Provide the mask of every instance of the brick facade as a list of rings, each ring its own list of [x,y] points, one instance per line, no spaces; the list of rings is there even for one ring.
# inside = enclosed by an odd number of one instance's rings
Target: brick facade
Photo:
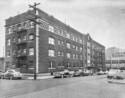
[[[38,43],[39,44],[34,43],[34,26],[32,21],[26,20],[33,17],[28,14],[29,12],[33,14],[33,11],[29,11],[8,19],[6,21],[6,32],[5,38],[6,36],[6,43],[5,41],[6,47],[6,58],[5,60],[6,64],[6,68],[18,68],[23,72],[33,72],[34,68],[34,51],[34,44],[36,44],[36,47],[38,47],[38,59],[37,57],[38,63],[38,72],[41,73],[49,72],[53,71],[57,71],[65,69],[73,70],[82,69],[90,67],[93,67],[93,69],[105,66],[104,61],[105,63],[105,55],[104,50],[105,52],[105,47],[102,45],[91,39],[90,35],[88,34],[83,34],[79,32],[67,25],[66,25],[53,17],[44,12],[39,9],[39,13],[40,19],[36,20],[41,23],[38,26],[38,33],[39,35],[37,39],[38,39]],[[99,48],[94,50],[94,46],[92,45],[94,45]],[[97,60],[94,56],[96,55],[99,55],[97,56],[96,56]],[[95,53],[93,56],[94,51]]]

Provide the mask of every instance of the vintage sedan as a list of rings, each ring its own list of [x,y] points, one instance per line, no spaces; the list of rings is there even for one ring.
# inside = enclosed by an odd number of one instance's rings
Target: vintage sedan
[[[61,78],[72,77],[74,73],[73,71],[70,71],[66,69],[67,70],[55,72],[53,74],[55,79],[56,78]]]
[[[76,70],[73,75],[75,77],[79,76],[83,76],[84,75],[84,71],[82,70]]]
[[[104,75],[105,73],[105,71],[99,70],[101,71],[97,72],[97,75]]]
[[[115,79],[125,79],[125,70],[120,70],[112,77]]]
[[[107,78],[111,79],[115,77],[119,72],[121,70],[117,69],[110,69],[107,75]]]
[[[84,72],[84,76],[86,76],[93,75],[92,71],[91,71],[87,69],[85,69]]]
[[[0,75],[0,78],[3,79],[17,79],[15,78],[19,79],[23,79],[23,74],[21,74],[19,70],[14,69],[10,69]]]

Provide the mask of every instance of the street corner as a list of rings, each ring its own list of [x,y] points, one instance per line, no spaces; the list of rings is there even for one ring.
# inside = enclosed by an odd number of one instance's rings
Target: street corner
[[[108,83],[112,83],[119,84],[124,84],[125,86],[125,79],[108,79]]]

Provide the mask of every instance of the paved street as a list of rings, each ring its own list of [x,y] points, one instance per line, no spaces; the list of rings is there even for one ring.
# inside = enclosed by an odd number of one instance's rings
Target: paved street
[[[37,98],[125,98],[125,84],[109,83],[108,84],[106,76],[89,76],[87,77],[78,77],[59,79],[51,79],[33,80],[6,80],[0,79],[0,98]]]

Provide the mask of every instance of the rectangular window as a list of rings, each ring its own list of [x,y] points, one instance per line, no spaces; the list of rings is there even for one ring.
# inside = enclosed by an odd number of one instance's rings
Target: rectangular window
[[[70,43],[67,43],[66,45],[69,50],[71,47]]]
[[[7,46],[9,46],[11,42],[11,40],[9,39],[7,39]]]
[[[76,62],[73,62],[73,67],[76,67]]]
[[[10,50],[7,50],[6,55],[8,57],[10,57]]]
[[[54,27],[50,25],[49,26],[49,30],[50,32],[54,32]]]
[[[34,67],[33,64],[34,66],[33,61],[29,61],[29,68],[34,68]]]
[[[90,44],[91,43],[87,42],[87,46],[90,47]]]
[[[16,53],[15,48],[12,52],[14,56]]]
[[[34,28],[34,22],[32,20],[30,23],[30,28]]]
[[[29,55],[34,55],[34,48],[29,48]]]
[[[75,54],[73,54],[73,59],[75,59]]]
[[[61,40],[58,40],[58,45],[61,45]]]
[[[55,63],[56,65],[55,61],[49,61],[49,68],[52,69],[50,68],[55,68]]]
[[[55,50],[48,50],[48,55],[51,57],[55,57]]]
[[[30,33],[29,38],[30,41],[34,39],[34,35],[32,33],[31,35]]]
[[[8,34],[12,33],[12,27],[8,27],[7,29],[6,27],[6,33]]]
[[[55,39],[51,37],[49,37],[48,42],[49,44],[54,45],[55,45]]]
[[[23,40],[26,40],[26,35],[24,35],[23,38]]]
[[[16,40],[14,36],[12,39],[12,42],[16,42]]]
[[[83,50],[83,48],[81,46],[80,49],[81,53]]]
[[[73,34],[72,36],[72,40],[75,41],[75,38]]]
[[[79,43],[82,44],[82,39],[79,39]]]
[[[71,58],[71,53],[67,53],[67,58]]]
[[[62,56],[64,56],[64,52],[62,52]]]
[[[80,58],[78,56],[80,55],[76,54],[76,59]]]
[[[26,53],[26,49],[24,47],[23,52],[24,53]]]
[[[64,46],[64,41],[61,41],[62,46]]]
[[[66,36],[69,40],[70,38],[70,34],[68,33],[66,33]]]
[[[77,45],[76,47],[76,51],[78,51],[79,50]]]
[[[58,51],[58,56],[61,56],[61,51]]]
[[[67,62],[67,68],[70,67],[71,67],[71,63],[69,62]]]
[[[19,36],[17,40],[19,44],[21,41],[21,37],[20,38]]]
[[[78,42],[78,38],[76,36],[76,42]]]
[[[76,49],[76,47],[73,43],[73,49]]]

